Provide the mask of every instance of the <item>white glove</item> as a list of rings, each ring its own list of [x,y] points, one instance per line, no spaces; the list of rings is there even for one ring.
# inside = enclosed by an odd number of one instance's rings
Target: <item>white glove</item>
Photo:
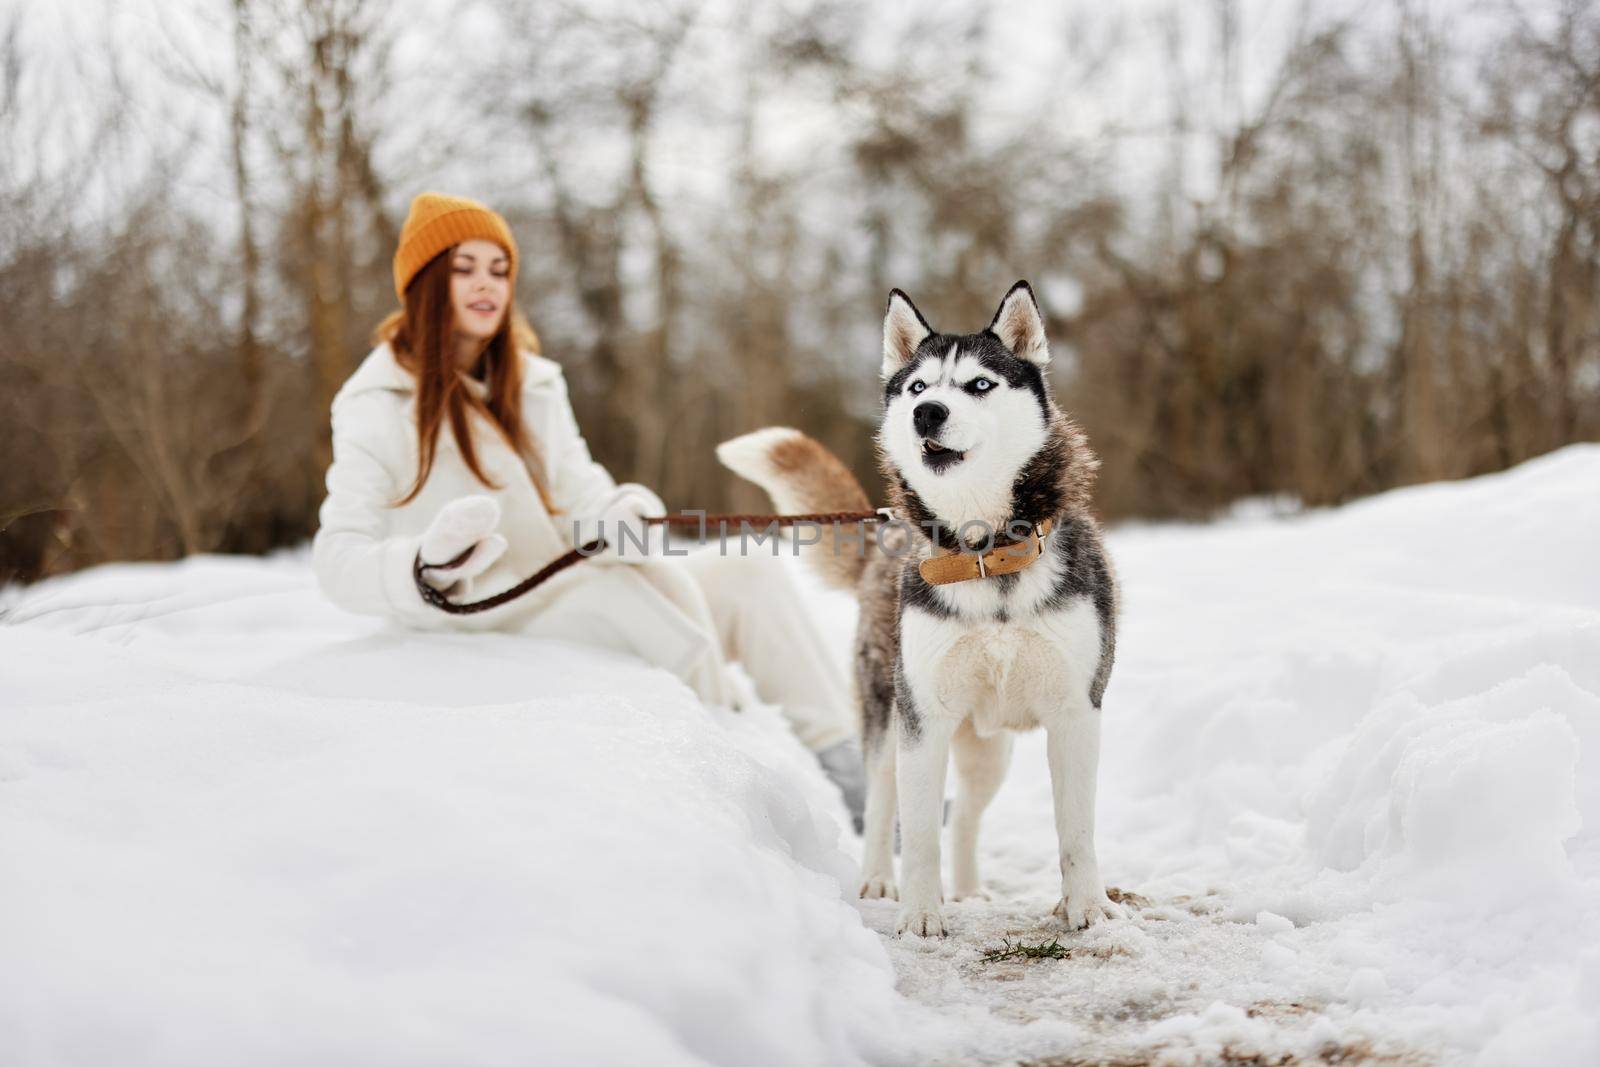
[[[422,564],[436,568],[421,572],[423,580],[441,591],[481,574],[494,564],[506,551],[508,544],[504,537],[493,532],[500,519],[499,505],[489,496],[475,495],[455,499],[441,509],[422,537],[419,553]],[[456,558],[471,548],[470,553],[453,566],[446,568],[438,566]]]
[[[664,515],[667,509],[658,496],[646,487],[635,483],[626,483],[618,487],[591,516],[579,521],[577,531],[580,546],[601,538],[607,542],[606,556],[635,563],[664,551],[666,539],[665,526],[646,524],[645,517]]]

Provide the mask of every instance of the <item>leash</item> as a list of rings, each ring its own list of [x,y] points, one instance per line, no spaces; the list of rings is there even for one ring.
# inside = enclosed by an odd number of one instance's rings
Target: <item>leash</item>
[[[937,545],[935,555],[920,562],[919,573],[929,584],[942,585],[1014,573],[1028,567],[1042,555],[1043,547],[1054,521],[1048,518],[1033,526],[1025,537],[1001,545],[983,553],[955,552]],[[524,595],[581,560],[602,552],[608,544],[600,538],[568,551],[518,584],[483,600],[461,603],[449,600],[443,592],[423,580],[427,572],[451,568],[465,561],[475,545],[443,564],[423,564],[419,551],[413,563],[414,584],[425,603],[454,616],[479,613],[502,605]],[[756,514],[674,515],[645,517],[645,524],[699,528],[703,534],[708,528],[791,526],[802,523],[822,525],[894,521],[887,508],[876,511],[829,512],[782,515]]]
[[[472,546],[448,561],[438,564],[423,564],[419,551],[413,565],[414,583],[423,600],[436,609],[455,615],[474,614],[500,606],[522,596],[583,559],[603,551],[608,546],[602,538],[568,551],[529,577],[502,592],[478,601],[460,603],[449,600],[444,593],[423,580],[427,572],[447,569],[461,564],[476,546]],[[800,523],[833,524],[884,521],[887,517],[878,511],[863,512],[832,512],[783,515],[763,514],[670,515],[645,517],[646,524],[701,528],[751,525],[764,528],[771,525],[792,526]]]

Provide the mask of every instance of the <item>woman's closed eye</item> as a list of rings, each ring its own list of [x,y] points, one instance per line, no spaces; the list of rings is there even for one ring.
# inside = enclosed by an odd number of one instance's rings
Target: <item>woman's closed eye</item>
[[[464,260],[453,264],[452,268],[455,273],[462,274],[470,274],[474,272],[477,266],[470,261]],[[509,275],[509,267],[502,264],[497,264],[489,268],[489,272],[492,277],[499,279],[506,279]]]

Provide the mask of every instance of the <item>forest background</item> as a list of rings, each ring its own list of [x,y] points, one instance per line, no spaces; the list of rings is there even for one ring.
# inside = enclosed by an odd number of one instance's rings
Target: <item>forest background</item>
[[[891,286],[907,290],[938,329],[979,330],[1017,277],[1034,282],[1053,342],[1052,382],[1105,461],[1096,504],[1106,518],[1204,518],[1247,496],[1318,507],[1388,487],[1498,470],[1572,441],[1600,439],[1600,6],[1573,1],[1313,0],[860,4],[824,0],[619,3],[381,0],[0,0],[0,584],[117,560],[273,550],[313,533],[328,454],[328,403],[394,305],[389,263],[409,199],[424,188],[481,198],[509,217],[523,252],[516,298],[567,375],[590,447],[618,478],[654,485],[672,507],[758,507],[762,502],[714,462],[715,443],[764,424],[795,425],[824,440],[876,487],[873,447],[881,308]]]

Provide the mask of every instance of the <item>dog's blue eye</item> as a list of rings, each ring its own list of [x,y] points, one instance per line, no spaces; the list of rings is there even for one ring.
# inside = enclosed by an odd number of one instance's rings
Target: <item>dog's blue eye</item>
[[[970,383],[970,387],[977,392],[985,392],[993,388],[995,383],[988,379],[980,377],[974,380]]]
[[[914,381],[909,388],[909,391],[914,395],[919,394],[926,389],[926,384],[920,381]]]

